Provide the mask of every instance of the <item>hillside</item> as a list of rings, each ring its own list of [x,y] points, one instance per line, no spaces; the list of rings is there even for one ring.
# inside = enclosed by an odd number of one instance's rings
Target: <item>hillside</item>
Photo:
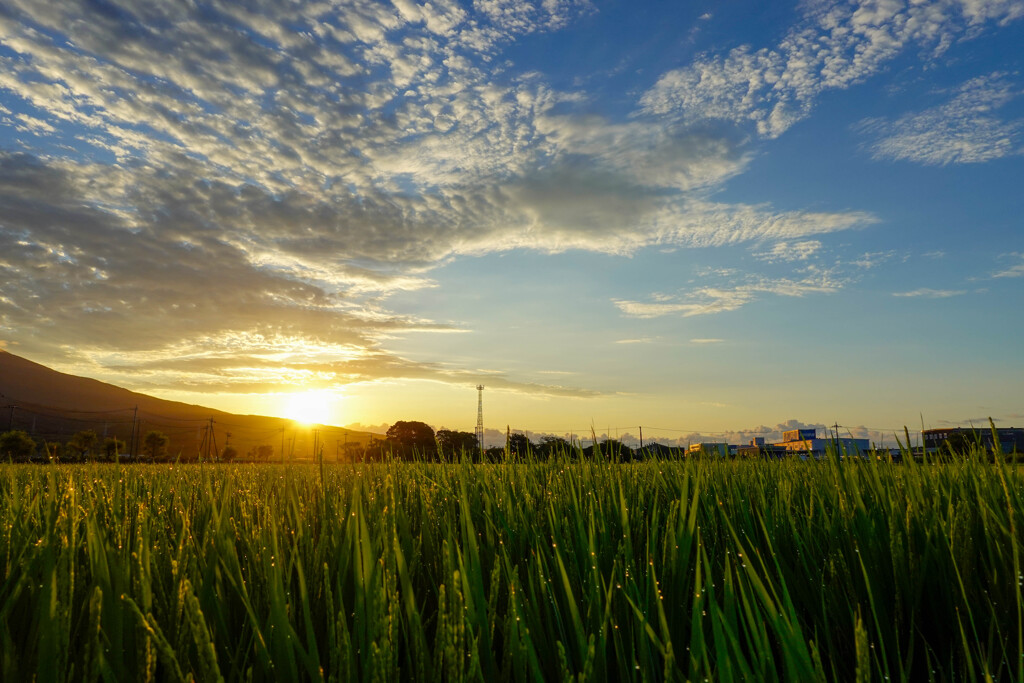
[[[345,444],[365,444],[371,435],[338,427],[319,425],[300,425],[284,418],[233,414],[206,407],[161,399],[89,378],[65,374],[5,351],[0,351],[0,432],[12,428],[26,431],[38,440],[63,442],[79,431],[92,429],[101,437],[116,437],[128,443],[134,431],[141,448],[142,437],[150,430],[162,431],[170,438],[169,453],[191,459],[200,453],[219,451],[230,443],[243,457],[254,447],[265,444],[273,447],[273,459],[278,460],[282,454],[296,460],[312,458],[314,442],[323,443],[324,456],[329,460],[342,457]]]

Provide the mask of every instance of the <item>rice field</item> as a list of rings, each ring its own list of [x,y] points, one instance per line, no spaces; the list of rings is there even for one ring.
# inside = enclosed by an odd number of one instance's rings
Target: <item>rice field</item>
[[[557,459],[543,462],[478,465],[396,463],[306,466],[231,465],[225,466],[7,465],[0,468],[0,681],[217,681],[326,680],[337,681],[831,681],[1020,680],[1024,675],[1024,615],[1021,557],[1024,478],[1015,466],[969,459],[937,465],[849,461],[652,461],[637,463]]]

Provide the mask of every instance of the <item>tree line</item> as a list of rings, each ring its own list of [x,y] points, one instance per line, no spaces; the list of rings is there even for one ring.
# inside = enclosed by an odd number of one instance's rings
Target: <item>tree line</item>
[[[418,421],[397,421],[379,438],[371,437],[368,444],[348,443],[336,457],[348,462],[371,462],[392,459],[411,461],[440,461],[455,462],[463,460],[494,462],[512,458],[520,459],[528,457],[544,459],[557,455],[568,457],[605,457],[623,461],[637,460],[650,455],[665,457],[682,455],[682,450],[654,444],[642,450],[632,448],[615,440],[608,440],[583,448],[560,437],[546,436],[535,442],[530,441],[526,434],[508,431],[505,445],[481,449],[474,433],[445,429],[435,430],[426,423]],[[64,442],[37,440],[24,431],[12,430],[0,434],[0,460],[10,462],[44,461],[59,462],[192,462],[200,459],[200,453],[173,452],[168,435],[152,429],[142,437],[137,453],[133,456],[124,441],[115,437],[102,438],[93,430],[80,431]],[[214,461],[276,462],[279,456],[271,444],[259,444],[242,455],[230,444],[206,457]],[[327,454],[320,453],[326,460],[335,460]]]
[[[505,445],[480,449],[475,433],[444,429],[435,432],[428,424],[417,421],[398,421],[387,430],[384,439],[371,441],[363,450],[362,459],[372,461],[391,457],[404,460],[457,461],[467,458],[477,461],[493,462],[511,458],[531,458],[544,459],[557,455],[565,457],[604,457],[621,461],[637,460],[653,455],[664,457],[682,455],[684,450],[655,444],[643,449],[634,449],[616,440],[608,439],[584,448],[561,437],[545,436],[533,443],[525,433],[507,431]]]
[[[116,462],[133,456],[125,441],[116,437],[101,438],[94,430],[81,430],[65,441],[48,441],[35,439],[23,430],[11,430],[0,434],[0,459],[10,462],[25,462],[33,460],[44,460],[60,462]],[[169,461],[192,461],[198,459],[198,454],[190,455],[169,452],[170,438],[159,430],[149,430],[141,439],[138,453],[131,459],[142,461],[158,462]],[[239,454],[234,447],[228,445],[215,456],[220,460],[231,461]]]

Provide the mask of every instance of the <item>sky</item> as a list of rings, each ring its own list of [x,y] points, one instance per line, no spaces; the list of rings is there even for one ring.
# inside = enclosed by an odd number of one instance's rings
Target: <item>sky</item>
[[[325,423],[380,428],[401,419],[472,432],[476,421],[477,384],[483,384],[485,424],[496,436],[509,428],[559,436],[587,433],[670,442],[717,434],[736,440],[794,425],[832,425],[878,439],[899,429],[980,423],[1023,427],[1024,233],[1024,0],[966,0],[768,3],[540,0],[150,3],[125,0],[9,0],[0,6],[0,347],[52,367],[163,397],[237,412],[312,417]]]

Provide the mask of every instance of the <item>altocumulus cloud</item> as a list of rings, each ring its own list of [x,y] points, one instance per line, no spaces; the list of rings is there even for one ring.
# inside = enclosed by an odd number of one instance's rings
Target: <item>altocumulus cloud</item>
[[[753,123],[759,134],[773,139],[809,115],[821,93],[845,89],[868,79],[908,48],[914,47],[939,55],[955,41],[978,36],[986,27],[1024,17],[1024,4],[1010,0],[942,0],[906,3],[881,0],[862,2],[805,2],[805,16],[773,47],[738,46],[725,55],[709,55],[688,66],[665,73],[642,98],[642,105],[650,112],[680,119],[718,119],[740,123]]]
[[[340,8],[319,3],[121,3],[101,11],[93,2],[13,0],[0,9],[0,89],[5,95],[0,125],[17,132],[20,150],[0,152],[0,335],[66,365],[94,363],[163,385],[171,369],[187,373],[199,390],[263,391],[301,383],[355,382],[397,377],[467,382],[467,373],[445,366],[412,362],[385,351],[387,337],[412,331],[453,332],[454,326],[397,314],[386,307],[389,293],[436,286],[428,272],[456,256],[522,248],[558,253],[570,248],[626,255],[651,245],[705,246],[802,238],[872,223],[866,212],[814,213],[710,202],[707,192],[747,167],[746,139],[677,115],[678,84],[688,84],[696,71],[667,74],[624,123],[580,112],[587,93],[555,90],[537,73],[515,73],[501,55],[507,44],[529,34],[556,31],[594,10],[587,2],[549,0],[539,3],[478,2],[472,9],[444,1],[424,5],[353,0]],[[748,284],[651,305],[616,302],[632,315],[729,311],[766,292],[828,291],[835,285],[804,281]],[[768,99],[801,112],[825,83],[822,69],[782,79],[788,86]],[[747,69],[769,69],[778,56],[737,54],[693,69],[726,71],[729,99]],[[763,116],[733,102],[730,116],[756,120],[769,134],[781,131],[774,112]],[[584,395],[576,389],[498,379],[523,391]],[[933,40],[953,31],[958,21],[942,15]],[[706,101],[694,109],[705,121],[719,112]],[[1009,18],[1009,11],[983,11],[976,21]],[[873,57],[856,74],[869,74],[882,57]]]
[[[980,163],[1021,152],[1021,139],[1024,123],[1019,120],[1003,120],[995,112],[1022,93],[1014,88],[1004,74],[995,73],[972,79],[960,86],[947,102],[924,111],[908,114],[894,120],[870,119],[861,122],[857,129],[876,139],[868,146],[874,158],[911,161],[929,165],[944,165],[954,163]]]

